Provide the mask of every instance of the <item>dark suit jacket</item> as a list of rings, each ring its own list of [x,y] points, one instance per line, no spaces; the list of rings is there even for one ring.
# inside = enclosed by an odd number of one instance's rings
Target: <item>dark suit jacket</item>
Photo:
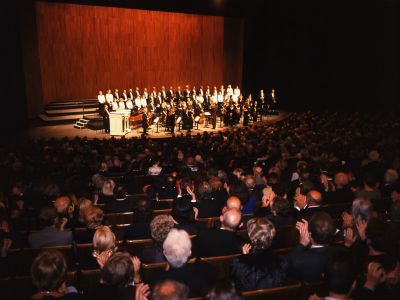
[[[162,245],[159,245],[155,243],[154,245],[147,246],[143,249],[142,254],[140,257],[141,262],[144,263],[148,264],[153,263],[161,263],[166,261],[163,253],[163,249]]]
[[[45,247],[56,246],[66,245],[71,244],[73,240],[73,236],[71,231],[62,231],[54,227],[50,226],[51,227],[46,227],[39,231],[30,234],[28,238],[29,244],[31,248],[36,248],[36,249]]]
[[[221,229],[210,229],[200,233],[194,240],[195,248],[195,252],[197,256],[205,257],[212,256],[220,256],[241,253],[242,239],[241,241],[240,237],[233,232]]]
[[[188,263],[183,266],[179,268],[172,268],[168,270],[155,277],[151,284],[152,288],[158,282],[169,279],[170,280],[174,280],[183,283],[189,287],[191,297],[198,296],[203,296],[206,292],[209,286],[214,280],[215,276],[213,267],[207,263],[201,262],[197,262],[193,263]]]
[[[319,248],[307,248],[299,244],[294,247],[290,254],[288,256],[289,270],[290,276],[294,278],[299,280],[303,280],[307,282],[318,282],[323,280],[322,275],[325,269],[326,264],[331,255],[337,251],[340,251],[340,249],[332,246],[328,246]]]
[[[314,207],[309,207],[307,206],[306,208],[302,209],[299,211],[296,210],[297,212],[296,216],[298,220],[304,219],[309,220],[312,216],[314,213],[318,212],[325,211],[323,207],[318,206]]]
[[[198,218],[215,217],[217,217],[221,215],[222,205],[215,199],[205,199],[202,201],[194,203],[194,206],[198,208],[199,212],[198,214]]]
[[[131,201],[124,199],[126,200],[113,200],[109,202],[107,202],[104,208],[104,211],[107,213],[112,213],[129,212],[133,210],[133,205]]]
[[[129,226],[124,229],[124,233],[125,237],[128,240],[141,239],[146,239],[151,238],[150,224],[147,222],[135,222]]]
[[[259,250],[255,249],[249,255],[242,255],[234,260],[232,266],[232,278],[235,282],[239,290],[250,290],[270,288],[279,286],[284,284],[287,278],[288,264],[285,259],[269,250]]]

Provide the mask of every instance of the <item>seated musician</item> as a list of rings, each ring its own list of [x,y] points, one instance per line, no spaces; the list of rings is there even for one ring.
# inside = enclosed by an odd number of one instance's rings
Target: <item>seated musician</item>
[[[119,100],[118,107],[120,109],[125,109],[125,103],[122,98]]]
[[[117,101],[113,101],[112,104],[112,110],[115,111],[119,108],[118,102]]]
[[[126,109],[131,109],[132,111],[133,107],[133,103],[131,99],[129,97],[128,100],[126,102]]]
[[[141,108],[141,98],[140,97],[136,97],[134,100],[135,105],[138,109]]]
[[[147,107],[147,100],[146,95],[144,92],[142,96],[140,99],[140,105],[142,108]]]
[[[217,97],[217,102],[219,111],[220,110],[222,109],[224,99],[223,92],[221,91],[219,91]]]
[[[143,131],[143,135],[147,135],[147,130],[149,126],[148,121],[149,123],[147,112],[147,108],[145,107],[143,108],[142,117],[142,123]]]

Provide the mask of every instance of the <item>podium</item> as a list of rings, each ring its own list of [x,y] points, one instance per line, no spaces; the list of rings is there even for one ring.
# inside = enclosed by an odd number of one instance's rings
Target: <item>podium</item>
[[[109,114],[110,124],[110,135],[114,136],[123,136],[127,133],[131,131],[129,123],[130,114],[131,112],[130,110],[122,109],[118,109],[114,112],[110,112]]]

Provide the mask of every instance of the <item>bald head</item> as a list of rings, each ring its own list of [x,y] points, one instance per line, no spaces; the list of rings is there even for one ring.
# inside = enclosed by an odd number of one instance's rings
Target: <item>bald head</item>
[[[236,209],[240,211],[242,207],[240,199],[236,196],[231,196],[227,199],[226,208],[227,210],[232,209]]]
[[[319,191],[315,190],[312,190],[307,193],[307,201],[308,205],[320,205],[322,202],[322,195]]]
[[[154,286],[152,293],[152,299],[157,300],[178,299],[183,300],[188,299],[189,290],[187,286],[179,282],[174,281],[170,280],[160,282]]]
[[[241,220],[241,212],[238,210],[233,208],[233,209],[226,210],[222,216],[222,220],[221,220],[223,228],[228,230],[235,231],[239,225]]]

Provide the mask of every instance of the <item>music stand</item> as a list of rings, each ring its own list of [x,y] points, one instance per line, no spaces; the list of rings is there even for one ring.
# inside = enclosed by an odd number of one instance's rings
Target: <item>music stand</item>
[[[156,129],[157,127],[156,133],[159,133],[158,127],[159,125],[159,117],[158,116],[154,119],[153,123],[156,124]]]
[[[196,116],[194,120],[195,121],[196,129],[197,130],[199,130],[199,126],[200,116]]]

